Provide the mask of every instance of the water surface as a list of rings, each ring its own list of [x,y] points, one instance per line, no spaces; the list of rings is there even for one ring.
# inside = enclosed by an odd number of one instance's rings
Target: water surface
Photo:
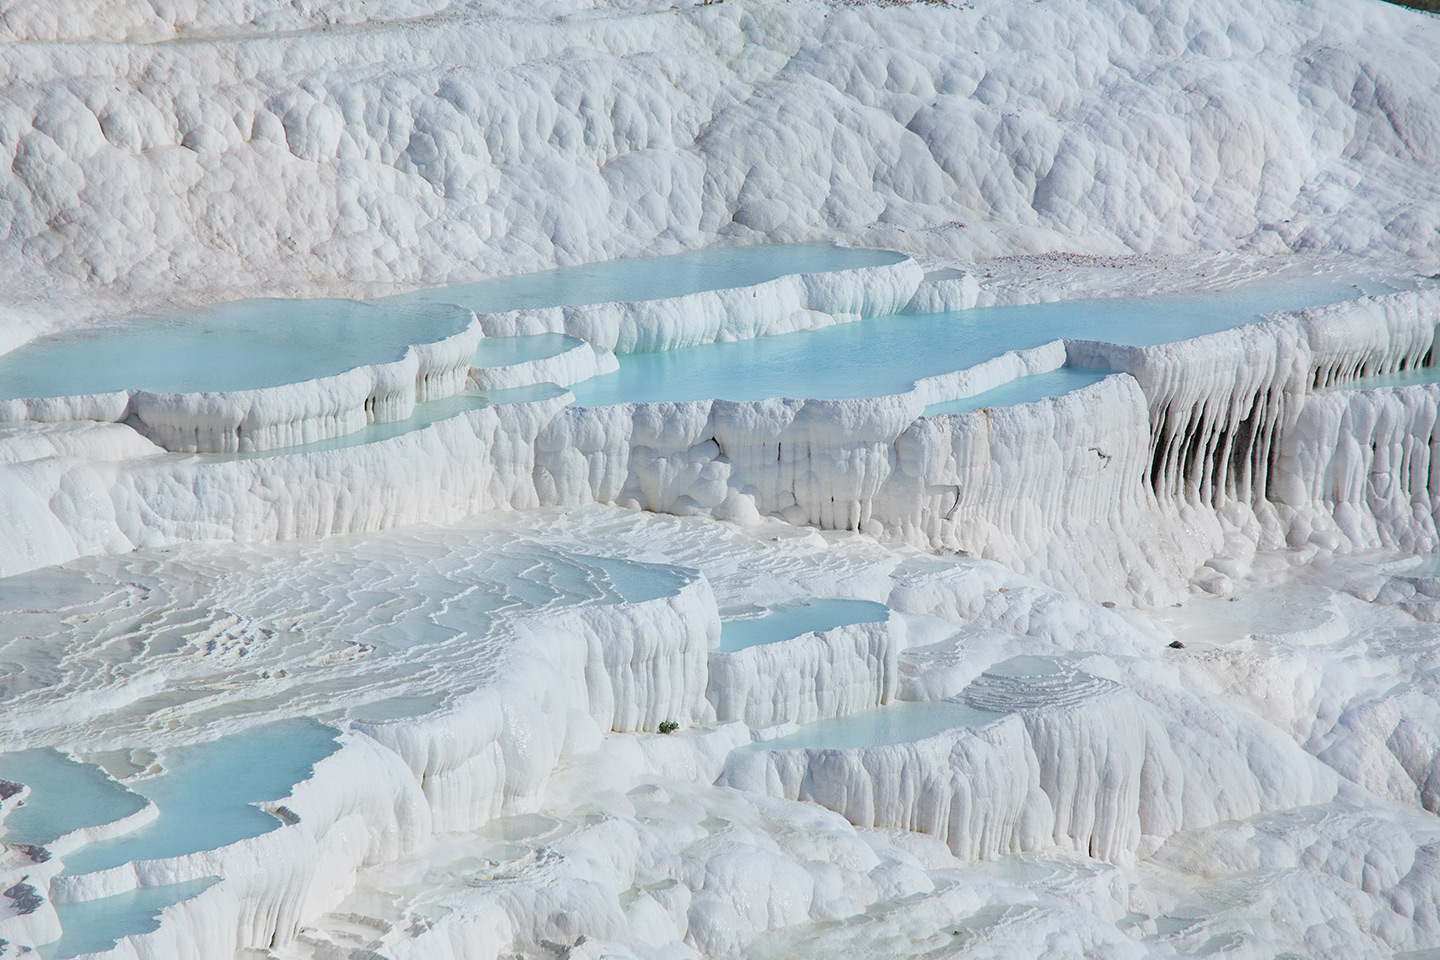
[[[934,314],[899,314],[840,324],[822,329],[729,343],[703,344],[670,351],[621,356],[619,370],[571,387],[580,406],[719,399],[746,401],[780,397],[838,399],[886,396],[908,392],[918,379],[966,369],[1011,350],[1035,347],[1063,338],[1099,340],[1130,345],[1150,345],[1181,340],[1254,322],[1261,314],[1353,299],[1365,292],[1390,288],[1378,283],[1356,285],[1349,276],[1327,275],[1280,281],[1257,281],[1231,291],[984,308]]]
[[[925,408],[924,415],[929,416],[951,413],[963,413],[986,407],[1004,407],[1061,396],[1098,382],[1111,375],[1109,371],[1062,367],[1053,371],[1029,376],[1020,377],[987,391],[965,398],[931,404]]]
[[[898,263],[907,258],[903,254],[817,243],[706,248],[668,256],[620,259],[497,278],[468,284],[422,289],[378,302],[431,302],[460,304],[478,312],[489,313],[520,309],[665,299],[713,290],[755,285],[792,274],[829,272]]]
[[[945,700],[922,702],[897,701],[884,706],[804,725],[792,734],[772,740],[756,742],[742,749],[769,751],[797,749],[822,749],[843,750],[890,745],[923,739],[957,727],[981,726],[997,719],[1003,715]]]
[[[308,778],[315,764],[338,749],[338,731],[312,720],[282,720],[210,742],[168,749],[161,760],[167,770],[159,776],[134,782],[133,789],[157,804],[159,818],[124,837],[88,844],[65,858],[65,875],[77,875],[115,867],[134,861],[168,858],[214,849],[279,828],[281,821],[252,804],[288,797],[294,785]]]
[[[62,930],[62,938],[38,949],[42,960],[68,960],[81,955],[106,951],[124,938],[154,931],[160,927],[159,917],[164,908],[195,897],[216,882],[218,878],[208,878],[184,883],[141,887],[113,896],[91,900],[54,904]]]
[[[31,788],[24,805],[13,810],[4,820],[3,836],[6,843],[44,845],[77,830],[114,822],[137,812],[146,806],[145,800],[110,778],[99,766],[76,761],[55,749],[37,748],[0,755],[0,779],[23,783]]]
[[[806,634],[854,624],[882,622],[888,618],[889,610],[884,604],[856,599],[829,598],[811,600],[801,604],[775,608],[760,616],[723,621],[718,652],[729,653],[755,646],[778,642]]]
[[[248,390],[306,381],[367,365],[399,360],[411,344],[436,341],[463,331],[473,319],[467,310],[440,304],[375,306],[350,300],[253,299],[171,312],[129,325],[79,330],[40,338],[0,356],[0,400],[89,395],[134,389],[160,393],[186,393]]]

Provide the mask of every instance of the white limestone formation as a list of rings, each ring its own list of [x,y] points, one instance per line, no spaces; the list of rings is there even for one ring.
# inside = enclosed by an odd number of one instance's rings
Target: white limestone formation
[[[116,390],[0,400],[0,952],[114,960],[898,957],[1424,957],[1440,948],[1440,514],[1434,338],[1440,319],[1440,19],[1370,0],[911,4],[280,0],[18,0],[0,5],[1,350],[93,327],[125,328],[250,296],[352,297],[388,327],[428,310],[446,327],[390,353],[254,389]],[[616,372],[632,356],[1011,303],[1180,289],[1201,295],[1309,259],[1395,289],[1154,346],[1029,336],[882,396],[818,399],[799,369],[785,398],[579,405],[567,387]],[[741,282],[717,270],[710,289],[494,310],[437,287],[566,265],[727,245],[817,240],[892,251],[870,265]],[[721,650],[721,620],[821,599],[885,604],[887,617]],[[1068,367],[1108,374],[1048,399],[926,417],[925,408]],[[486,339],[544,335],[554,351],[511,362],[484,362]],[[265,751],[225,750],[283,730]]]
[[[893,618],[882,622],[853,624],[807,633],[781,641],[728,652],[713,651],[709,654],[707,697],[720,721],[738,720],[753,728],[786,723],[805,723],[884,705],[894,698],[898,677],[896,658],[904,643],[903,621]]]

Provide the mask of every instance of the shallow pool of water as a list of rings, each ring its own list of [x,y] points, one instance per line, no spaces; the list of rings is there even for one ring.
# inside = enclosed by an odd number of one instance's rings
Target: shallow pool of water
[[[585,341],[563,334],[551,333],[511,337],[487,337],[480,342],[472,361],[472,366],[477,368],[502,367],[555,356],[581,345]]]
[[[688,582],[688,577],[678,568],[662,564],[644,563],[616,558],[578,555],[576,559],[592,564],[601,570],[612,587],[627,602],[647,602],[674,595]]]
[[[38,339],[0,357],[0,399],[87,395],[132,389],[163,393],[247,390],[305,381],[367,365],[400,359],[411,344],[435,341],[462,331],[472,322],[468,310],[441,304],[376,306],[349,300],[256,299],[176,311],[130,325],[79,330]]]
[[[145,800],[113,780],[100,767],[76,761],[54,749],[38,748],[0,755],[0,779],[26,784],[31,789],[24,805],[14,810],[4,819],[3,836],[6,843],[45,845],[76,830],[114,822],[137,812],[146,806]]]
[[[723,621],[718,652],[729,653],[755,646],[778,642],[812,632],[827,630],[852,624],[882,622],[888,618],[889,610],[884,604],[856,599],[829,598],[812,600],[802,604],[775,608],[760,616]]]
[[[619,370],[572,387],[579,405],[723,399],[741,401],[779,397],[839,399],[893,395],[909,391],[918,379],[969,368],[1010,350],[1034,347],[1062,338],[1101,340],[1138,346],[1169,342],[1244,325],[1266,313],[1352,299],[1383,284],[1357,287],[1347,275],[1255,282],[1232,291],[985,308],[939,314],[895,315],[846,323],[816,330],[730,343],[704,344],[671,351],[621,356]]]
[[[927,406],[924,411],[925,416],[968,412],[987,407],[1003,407],[1061,396],[1099,381],[1112,374],[1108,371],[1085,370],[1067,367],[1062,367],[1054,371],[1018,378],[995,388],[966,398],[941,402]]]
[[[1418,558],[1417,562],[1411,565],[1393,570],[1396,575],[1421,579],[1440,578],[1440,555],[1432,554],[1425,554]]]
[[[791,244],[708,248],[664,257],[630,258],[499,278],[469,284],[423,289],[378,302],[420,302],[457,303],[484,314],[518,309],[664,299],[712,290],[754,285],[790,274],[828,272],[897,263],[906,258],[901,254],[876,250],[846,248],[825,244]]]
[[[239,453],[197,455],[206,460],[217,461],[258,459],[295,454],[307,454],[367,445],[417,431],[439,422],[455,418],[468,412],[494,406],[540,401],[565,394],[565,389],[550,383],[483,392],[468,391],[443,399],[417,404],[411,416],[400,420],[371,423],[357,431],[340,436],[287,447]]]
[[[347,716],[356,721],[377,723],[410,718],[432,713],[441,707],[445,701],[444,694],[423,694],[419,695],[393,697],[349,708],[346,712]]]
[[[108,950],[123,938],[151,932],[159,928],[159,917],[164,908],[195,897],[217,881],[214,877],[184,883],[144,887],[113,896],[93,900],[56,904],[55,909],[62,928],[62,938],[39,949],[39,955],[45,960],[67,960],[76,956]]]
[[[958,727],[980,726],[997,719],[1003,715],[946,700],[923,702],[896,701],[888,705],[844,716],[806,724],[793,733],[783,737],[754,743],[742,749],[769,751],[799,749],[826,749],[839,750],[875,747],[919,740]]]
[[[65,875],[85,874],[137,861],[173,857],[213,849],[270,831],[282,825],[277,818],[250,804],[281,799],[312,773],[315,764],[338,749],[336,730],[312,720],[297,719],[276,722],[209,742],[170,749],[162,759],[166,772],[154,778],[134,782],[133,789],[157,804],[158,818],[127,836],[88,845],[65,857]]]
[[[438,422],[460,416],[467,412],[491,406],[494,402],[492,395],[476,392],[465,392],[444,399],[418,404],[410,417],[392,421],[370,423],[359,430],[340,436],[281,448],[235,453],[197,455],[208,461],[253,460],[285,455],[316,453],[370,444],[424,429]],[[545,392],[539,391],[523,399],[537,398]]]
[[[112,588],[93,583],[81,573],[61,567],[48,567],[0,579],[0,615],[17,614],[29,611],[58,611],[98,601]],[[8,636],[15,636],[17,631],[9,631]]]

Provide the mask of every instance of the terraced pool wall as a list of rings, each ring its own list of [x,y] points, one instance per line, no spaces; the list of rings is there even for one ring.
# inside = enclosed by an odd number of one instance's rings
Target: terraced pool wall
[[[122,945],[126,956],[155,959],[228,954],[238,945],[257,947],[293,940],[301,923],[333,908],[347,893],[358,870],[368,864],[395,862],[440,834],[474,830],[493,818],[535,810],[557,761],[569,751],[594,750],[603,731],[654,731],[667,719],[689,727],[715,720],[706,694],[706,651],[718,640],[719,620],[708,581],[693,575],[674,592],[656,598],[590,607],[514,622],[524,639],[499,678],[468,690],[444,711],[390,721],[354,721],[337,737],[339,749],[320,760],[287,797],[261,805],[278,819],[275,829],[212,850],[127,863],[116,867],[55,879],[33,920],[7,921],[6,934],[30,943],[49,943],[57,934],[52,903],[84,902],[149,887],[223,877],[202,893],[166,908],[166,920],[152,932],[132,936]],[[17,856],[0,865],[0,877],[29,877],[43,886],[62,861],[55,857],[52,871]],[[724,755],[738,743],[736,725],[713,732],[714,776]],[[665,756],[633,758],[663,770]],[[707,751],[682,748],[689,763]]]
[[[1301,546],[1312,539],[1324,549],[1399,546],[1417,550],[1434,548],[1440,482],[1429,479],[1435,439],[1435,388],[1423,385],[1362,390],[1339,389],[1366,378],[1418,369],[1430,364],[1436,324],[1440,321],[1440,293],[1419,291],[1362,299],[1277,316],[1264,322],[1169,345],[1136,348],[1074,341],[1067,346],[1071,364],[1122,370],[1134,377],[1147,399],[1150,427],[1148,487],[1157,499],[1194,510],[1208,508],[1244,527],[1265,546]]]
[[[1161,347],[1125,347],[1072,341],[1064,345],[1070,364],[1126,372],[1056,399],[922,419],[925,391],[875,399],[727,401],[628,404],[591,409],[565,405],[565,397],[473,411],[404,436],[345,449],[244,461],[155,456],[105,463],[78,458],[9,464],[2,473],[10,541],[26,548],[0,561],[6,574],[89,554],[203,538],[261,540],[328,535],[449,519],[477,511],[594,502],[743,521],[764,514],[823,529],[854,530],[927,548],[990,557],[1087,596],[1127,591],[1142,602],[1161,602],[1235,537],[1261,547],[1308,540],[1335,547],[1435,544],[1435,500],[1429,471],[1437,405],[1433,387],[1368,394],[1314,394],[1314,385],[1410,368],[1426,361],[1440,314],[1440,294],[1417,292],[1353,301]],[[915,274],[899,286],[880,268],[883,293],[861,293],[866,310],[914,289]],[[605,338],[621,345],[624,326],[605,321]],[[1375,472],[1399,468],[1392,482]]]
[[[564,333],[616,353],[650,352],[818,328],[840,322],[897,313],[908,305],[925,276],[922,268],[908,257],[895,263],[813,273],[792,274],[749,286],[717,289],[661,299],[522,309],[480,316],[487,336],[520,336],[547,333]]]

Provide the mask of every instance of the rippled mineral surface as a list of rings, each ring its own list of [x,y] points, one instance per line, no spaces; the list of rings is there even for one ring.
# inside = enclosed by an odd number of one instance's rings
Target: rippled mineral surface
[[[729,960],[803,957],[1432,959],[1440,954],[1440,449],[1440,18],[1376,0],[891,2],[624,0],[8,0],[0,15],[0,954],[59,960]]]

